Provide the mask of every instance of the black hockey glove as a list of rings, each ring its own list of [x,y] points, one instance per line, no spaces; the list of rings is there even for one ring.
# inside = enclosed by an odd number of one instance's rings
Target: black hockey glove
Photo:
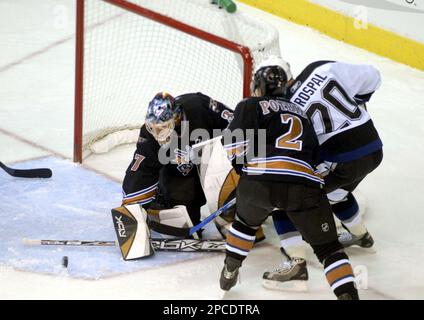
[[[356,95],[354,98],[355,102],[359,105],[365,105],[365,103],[369,102],[374,92],[371,92],[371,93],[363,95]]]
[[[234,169],[238,175],[241,175],[242,173],[243,164],[238,164],[237,162],[237,158],[236,158],[232,160],[232,165]]]

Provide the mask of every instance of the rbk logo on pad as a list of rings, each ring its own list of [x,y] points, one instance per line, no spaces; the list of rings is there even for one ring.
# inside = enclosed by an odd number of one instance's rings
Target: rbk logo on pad
[[[116,222],[118,228],[117,229],[119,237],[123,238],[127,238],[125,226],[123,222],[122,221],[122,216],[116,217],[118,216],[113,217],[115,218]]]

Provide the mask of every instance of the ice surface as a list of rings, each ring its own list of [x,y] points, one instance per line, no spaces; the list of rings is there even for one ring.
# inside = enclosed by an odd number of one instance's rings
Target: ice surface
[[[160,266],[210,255],[209,253],[185,253],[157,252],[155,257],[128,262],[123,261],[119,247],[24,246],[21,239],[50,239],[114,241],[116,238],[109,209],[119,206],[121,201],[121,187],[118,183],[86,169],[67,160],[49,157],[15,165],[14,168],[28,168],[47,167],[52,169],[54,176],[50,179],[19,179],[9,176],[4,172],[0,173],[0,200],[2,207],[0,214],[0,227],[2,239],[0,243],[0,264],[10,266],[18,270],[59,275],[66,275],[73,278],[98,279]],[[69,267],[65,271],[61,264],[63,255],[69,258]],[[153,234],[154,238],[159,234]]]

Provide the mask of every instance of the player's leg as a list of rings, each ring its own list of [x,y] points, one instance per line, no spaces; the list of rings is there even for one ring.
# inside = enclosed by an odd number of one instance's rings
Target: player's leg
[[[214,223],[217,229],[224,239],[225,239],[231,226],[235,219],[236,212],[237,208],[237,204],[230,208],[228,210],[217,217],[215,218]],[[257,231],[255,237],[256,235],[255,243],[261,242],[262,241],[266,238],[262,227],[260,227]],[[225,201],[225,203],[233,199],[236,195],[236,188],[228,197]]]
[[[267,186],[257,181],[242,177],[237,188],[237,211],[235,219],[230,228],[227,234],[226,255],[223,269],[221,273],[220,282],[221,289],[228,291],[236,284],[240,267],[254,245],[256,237],[256,233],[258,229],[266,219],[270,211],[270,207],[266,205],[269,198],[269,191]]]
[[[284,256],[283,261],[279,266],[270,271],[266,271],[263,275],[263,286],[268,289],[290,291],[307,291],[308,274],[304,241],[285,211],[284,210],[274,211],[272,215],[275,229],[280,238],[281,250]],[[349,232],[343,232],[339,234],[339,242],[345,247],[356,245],[366,248],[372,247],[374,241],[362,220],[358,204],[352,193],[342,189],[338,189],[327,195],[330,202],[332,211],[342,223]]]
[[[274,290],[295,291],[307,291],[308,272],[307,269],[305,244],[300,233],[296,228],[284,210],[276,210],[271,213],[276,231],[279,236],[281,245],[280,249],[283,255],[283,261],[279,266],[270,271],[266,271],[263,275],[263,279],[262,283],[265,288]]]
[[[361,181],[369,174],[377,168],[380,164],[383,158],[383,154],[382,149],[378,151],[373,153],[356,160],[344,163],[338,163],[333,170],[329,171],[328,175],[324,177],[325,182],[325,186],[327,193],[331,193],[333,191],[337,189],[342,188],[348,191],[352,192]]]
[[[341,222],[348,232],[340,233],[339,240],[345,248],[353,245],[357,245],[365,248],[369,248],[373,246],[374,241],[367,229],[361,215],[359,206],[353,194],[343,189],[338,189],[327,195],[330,202],[332,211]],[[281,251],[290,257],[299,257],[304,259],[305,252],[302,239],[299,232],[295,228],[293,224],[285,213],[279,214],[279,210],[277,214],[273,213],[273,220],[275,228],[281,240]]]
[[[300,233],[295,227],[284,210],[274,210],[272,213],[272,217],[275,229],[280,239],[281,249],[282,253],[289,258],[292,257],[296,257],[305,259],[305,255],[304,242]]]
[[[302,237],[284,211],[280,210],[272,213],[273,220],[276,231],[280,238],[281,250],[284,256],[281,265],[271,271],[266,271],[263,275],[263,286],[268,289],[290,291],[302,291],[307,290],[307,283],[308,277],[307,266],[304,242]],[[362,220],[358,204],[352,193],[342,189],[338,189],[327,195],[330,202],[332,211],[342,223],[349,232],[343,232],[339,234],[339,241],[343,247],[348,247],[353,245],[357,245],[366,248],[373,246],[374,241]]]
[[[379,166],[384,155],[381,150],[357,160],[345,163],[338,164],[325,178],[326,188],[333,212],[337,216],[344,226],[349,232],[341,234],[340,240],[344,247],[355,245],[368,248],[372,246],[374,242],[363,221],[360,213],[358,204],[352,192],[365,177]]]
[[[310,244],[319,260],[324,266],[326,278],[335,294],[340,299],[358,299],[358,294],[355,286],[353,270],[348,257],[338,240],[337,235],[336,227],[327,197],[324,191],[319,189],[306,186],[293,186],[291,192],[289,193],[287,213],[289,217],[300,232],[305,240]]]
[[[366,248],[373,247],[374,241],[367,229],[362,217],[358,203],[352,193],[343,189],[338,189],[326,195],[329,199],[332,211],[341,222],[343,226],[348,232],[344,232],[339,235],[339,240],[344,247],[348,247],[353,245],[357,245]]]

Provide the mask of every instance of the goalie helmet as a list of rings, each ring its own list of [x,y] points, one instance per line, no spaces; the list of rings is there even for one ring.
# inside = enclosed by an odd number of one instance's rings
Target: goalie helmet
[[[269,95],[283,95],[286,93],[288,86],[288,81],[293,78],[289,63],[284,60],[280,57],[276,56],[271,56],[261,62],[255,69],[253,79],[251,85],[251,90],[253,95],[259,97]]]
[[[157,93],[148,106],[145,122],[146,128],[149,132],[157,141],[160,145],[164,145],[168,143],[181,115],[181,110],[173,96],[165,92]]]

